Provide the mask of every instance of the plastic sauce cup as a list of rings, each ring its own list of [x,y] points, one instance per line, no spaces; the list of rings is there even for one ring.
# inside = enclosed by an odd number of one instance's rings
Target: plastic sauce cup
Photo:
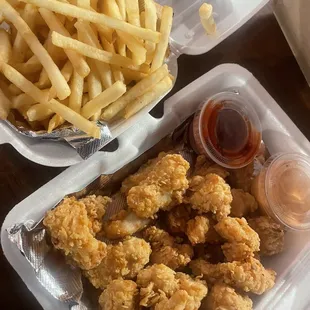
[[[215,162],[224,167],[232,169],[242,168],[252,162],[259,150],[262,138],[260,121],[253,107],[241,95],[231,92],[223,92],[215,95],[201,104],[199,111],[196,112],[191,125],[190,134],[190,144],[197,153],[206,155]]]

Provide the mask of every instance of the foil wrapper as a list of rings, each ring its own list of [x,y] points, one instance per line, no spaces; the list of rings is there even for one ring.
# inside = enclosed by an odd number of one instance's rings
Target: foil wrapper
[[[97,124],[100,128],[101,134],[101,138],[97,139],[90,137],[83,132],[74,127],[70,126],[60,128],[48,133],[45,131],[35,131],[23,126],[14,126],[11,122],[7,121],[8,125],[21,134],[28,137],[36,138],[44,140],[57,141],[64,141],[74,148],[81,157],[81,158],[85,160],[91,156],[107,144],[113,139],[112,135],[107,124],[97,120]]]
[[[7,230],[8,238],[15,244],[22,254],[32,267],[39,283],[54,297],[58,300],[67,304],[69,309],[80,310],[89,310],[98,309],[98,299],[101,291],[94,288],[90,284],[82,275],[80,269],[69,265],[64,256],[61,252],[54,249],[51,243],[50,238],[43,224],[43,219],[37,222],[30,219],[24,223],[19,223]],[[193,172],[194,165],[197,155],[189,145],[189,128],[192,118],[189,118],[171,134],[162,140],[153,147],[133,161],[113,174],[109,175],[101,175],[80,191],[71,194],[66,196],[73,196],[78,199],[88,195],[106,195],[112,197],[112,202],[109,206],[104,217],[104,221],[108,220],[114,214],[126,207],[126,197],[119,191],[122,181],[129,175],[134,173],[151,158],[155,158],[160,152],[168,152],[179,153],[190,163],[191,167],[189,174]],[[114,242],[98,237],[103,241],[107,243],[112,243]],[[261,157],[265,150],[262,146]],[[59,203],[52,207],[56,207]]]

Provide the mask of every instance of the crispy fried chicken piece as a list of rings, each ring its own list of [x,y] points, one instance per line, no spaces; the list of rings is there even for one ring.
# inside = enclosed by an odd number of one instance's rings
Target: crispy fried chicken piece
[[[176,279],[178,280],[179,284],[179,290],[183,290],[187,292],[188,296],[188,300],[185,309],[189,309],[187,310],[194,309],[199,309],[201,302],[206,296],[208,292],[208,290],[206,282],[197,278],[195,279],[194,279],[190,276],[186,274],[178,272],[176,275]]]
[[[230,184],[232,188],[241,189],[245,191],[246,192],[250,192],[251,186],[252,178],[254,171],[254,161],[248,165],[242,168],[229,170],[230,174],[229,178],[228,179]]]
[[[86,208],[88,218],[89,218],[92,224],[92,230],[94,235],[101,231],[102,227],[102,221],[103,217],[105,214],[107,206],[112,200],[108,197],[106,196],[102,196],[90,195],[86,197],[79,200],[84,203]]]
[[[195,260],[190,263],[190,266],[193,272],[196,276],[203,275],[204,279],[211,283],[214,283],[218,281],[222,281],[226,284],[242,290],[246,292],[251,292],[260,295],[274,286],[276,273],[270,269],[265,269],[261,263],[256,259],[251,257],[247,261],[241,262],[236,261],[232,262],[216,264],[211,264],[201,259]]]
[[[186,266],[190,261],[193,256],[193,251],[192,247],[188,244],[180,244],[176,242],[176,238],[173,237],[163,230],[159,229],[155,226],[151,226],[144,231],[144,237],[151,245],[152,249],[152,253],[150,259],[151,263],[158,264],[164,264],[174,270],[180,267]]]
[[[246,192],[245,192],[241,189],[232,189],[231,191],[233,198],[233,200],[231,204],[231,213],[230,215],[234,217],[242,217],[247,215],[257,210],[258,206],[258,205],[254,197],[250,194]]]
[[[107,256],[104,258],[99,266],[93,269],[86,271],[85,275],[96,288],[104,289],[112,280],[124,278],[129,279],[133,279],[138,273],[149,261],[149,257],[151,253],[151,248],[149,244],[142,239],[134,237],[129,237],[124,242],[120,242],[117,244],[108,246]]]
[[[161,301],[155,305],[154,310],[185,310],[189,309],[193,310],[197,308],[189,308],[187,305],[190,298],[190,297],[187,292],[183,290],[178,290],[180,291],[175,292],[169,299],[165,297],[161,299]]]
[[[139,183],[143,181],[147,178],[149,173],[153,170],[156,163],[165,156],[168,154],[164,152],[162,152],[158,154],[157,158],[155,158],[148,160],[148,162],[141,166],[139,170],[135,173],[127,177],[122,183],[121,192],[127,194],[132,187],[139,185]]]
[[[127,201],[129,208],[137,214],[137,216],[144,218],[152,218],[160,209],[167,210],[176,205],[182,203],[183,199],[183,195],[188,187],[188,182],[186,175],[189,168],[189,164],[181,155],[175,154],[165,156],[158,161],[147,175],[148,176],[137,185],[132,187],[129,191],[127,197]]]
[[[120,280],[113,280],[107,287],[99,297],[99,303],[102,310],[134,310],[138,309],[139,297],[139,291],[135,282],[128,280],[118,279]]]
[[[137,232],[141,230],[149,224],[151,220],[147,219],[139,218],[134,212],[126,210],[122,210],[114,215],[107,221],[103,223],[103,231],[105,236],[109,239],[117,239],[132,235]]]
[[[153,306],[161,300],[165,298],[170,298],[178,289],[178,282],[175,277],[176,273],[168,267],[162,264],[155,264],[140,271],[137,276],[137,283],[140,288],[140,306],[149,307]]]
[[[249,219],[248,222],[252,229],[254,229],[258,234],[260,238],[260,254],[263,255],[269,256],[277,254],[283,251],[284,247],[284,232],[280,225],[273,221],[270,217],[264,216],[260,216],[260,217]]]
[[[209,219],[205,216],[196,216],[195,218],[188,221],[187,226],[186,233],[192,245],[195,245],[201,243],[205,243],[207,238],[207,234],[209,230]]]
[[[190,190],[191,194],[187,197],[186,202],[191,204],[193,209],[195,209],[202,213],[212,212],[212,213],[216,214],[217,219],[220,220],[225,217],[229,215],[230,211],[230,204],[232,201],[232,197],[229,185],[225,183],[224,179],[219,176],[215,174],[209,174],[203,177],[199,176],[195,176],[191,179],[190,184]]]
[[[94,223],[88,216],[85,204],[74,197],[66,198],[54,209],[48,212],[45,217],[43,222],[49,233],[50,233],[52,242],[56,249],[61,250],[82,269],[88,270],[94,268],[99,265],[107,253],[107,248],[106,244],[98,240],[93,236],[94,232]]]
[[[260,240],[258,235],[247,223],[246,219],[242,218],[237,218],[227,217],[215,225],[215,230],[226,240],[231,243],[244,243],[251,248],[253,252],[259,251],[260,245]]]
[[[225,179],[229,176],[229,172],[223,167],[222,167],[208,159],[205,155],[199,155],[197,158],[193,174],[194,176],[198,175],[201,176],[205,176],[208,174],[212,173],[218,175],[224,179]]]
[[[220,247],[222,248],[225,257],[228,262],[239,261],[245,260],[249,258],[255,256],[251,247],[244,243],[226,243]]]
[[[167,213],[167,223],[169,230],[173,233],[185,233],[186,231],[187,223],[190,219],[191,213],[189,206],[185,205],[181,205],[174,207],[172,210]]]
[[[231,287],[225,284],[220,283],[216,283],[212,288],[207,298],[206,303],[206,308],[210,310],[253,310],[253,305],[252,301],[248,296],[239,294]]]

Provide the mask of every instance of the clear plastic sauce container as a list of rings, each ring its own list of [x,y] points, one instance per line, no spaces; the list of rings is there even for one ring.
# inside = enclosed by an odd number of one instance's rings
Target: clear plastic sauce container
[[[261,209],[268,215],[288,229],[297,230],[310,230],[310,157],[296,153],[282,153],[271,156],[266,162],[263,168],[253,181],[251,191],[258,202]]]
[[[240,95],[230,92],[222,92],[210,98],[201,105],[200,109],[196,113],[191,125],[190,136],[190,141],[192,146],[197,153],[206,155],[216,163],[227,168],[241,168],[252,162],[259,150],[262,136],[261,133],[261,123],[255,111],[249,103]]]

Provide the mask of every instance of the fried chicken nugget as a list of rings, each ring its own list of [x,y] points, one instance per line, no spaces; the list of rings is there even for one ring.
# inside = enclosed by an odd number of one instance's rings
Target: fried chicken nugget
[[[129,279],[133,279],[144,266],[148,263],[151,252],[151,248],[149,244],[142,239],[134,237],[129,237],[124,241],[117,244],[108,246],[107,255],[102,261],[100,265],[93,269],[86,271],[85,275],[96,289],[97,288],[105,289],[112,280],[124,278]]]
[[[139,298],[139,291],[136,283],[130,280],[118,279],[120,280],[113,280],[102,293],[99,298],[99,304],[102,310],[135,310],[138,308]]]
[[[132,235],[146,227],[150,222],[152,220],[148,219],[139,218],[134,212],[126,210],[122,210],[114,215],[107,221],[103,223],[103,231],[105,236],[109,239],[117,239],[126,237]]]
[[[264,216],[260,216],[260,217],[249,219],[248,222],[251,228],[258,233],[260,240],[260,254],[268,256],[274,255],[279,253],[283,251],[284,247],[284,232],[280,225],[272,220],[270,217]]]
[[[98,220],[98,215],[103,213],[103,209],[97,207],[91,208],[92,204],[88,204],[89,210],[102,210],[98,211],[90,212],[90,217],[88,216],[87,209],[83,200],[79,201],[74,197],[66,198],[54,209],[48,212],[45,217],[43,222],[51,236],[52,243],[56,249],[60,249],[82,269],[88,270],[98,266],[107,253],[107,248],[106,244],[98,240],[94,236],[94,232],[98,229],[98,225],[94,223]],[[96,203],[100,204],[100,201],[107,201],[110,199],[106,197],[97,198]],[[93,202],[93,197],[89,199]]]
[[[251,257],[255,257],[253,251],[251,247],[244,243],[225,243],[225,244],[221,246],[223,253],[225,257],[228,262],[239,261],[245,260]]]
[[[218,175],[224,179],[226,179],[229,175],[230,174],[225,168],[220,166],[221,165],[216,164],[210,160],[204,155],[199,155],[196,160],[195,166],[193,174],[195,177],[195,175],[204,176],[211,173]]]
[[[219,281],[223,281],[226,284],[244,291],[260,295],[273,287],[275,282],[276,272],[270,269],[265,269],[261,263],[256,259],[251,257],[247,261],[239,262],[238,261],[218,264],[213,265],[201,259],[195,260],[190,263],[190,266],[194,274],[198,276],[202,274],[204,279],[211,283],[215,283]]]
[[[252,301],[248,296],[239,294],[231,287],[225,284],[220,283],[216,283],[212,288],[206,300],[206,308],[210,310],[253,310],[253,305]]]
[[[176,242],[176,238],[173,237],[166,232],[154,226],[151,226],[144,231],[143,235],[146,240],[151,243],[152,253],[150,259],[151,263],[158,264],[164,264],[170,268],[174,270],[180,267],[186,266],[190,261],[194,254],[192,247],[188,244],[179,244]]]
[[[160,302],[155,305],[154,310],[185,310],[190,309],[194,310],[194,308],[188,308],[187,305],[190,296],[189,296],[187,292],[183,290],[180,290],[176,292],[168,299],[169,298],[162,298]]]
[[[87,214],[92,224],[92,230],[94,235],[101,231],[102,227],[102,222],[103,217],[105,214],[107,206],[112,200],[112,199],[106,196],[102,196],[90,195],[86,197],[79,200],[79,201],[84,203],[86,208]]]
[[[231,205],[231,211],[230,215],[234,217],[242,217],[247,215],[252,212],[256,211],[258,207],[258,205],[254,197],[250,194],[246,192],[245,192],[241,189],[232,189],[231,191],[233,198]]]
[[[130,209],[138,216],[142,218],[152,218],[160,209],[167,210],[176,205],[182,203],[183,199],[183,195],[188,187],[188,182],[186,175],[189,168],[189,164],[181,155],[175,154],[171,154],[163,157],[158,161],[143,180],[137,185],[132,187],[128,192],[127,199],[127,203]]]
[[[195,218],[188,221],[187,225],[186,234],[192,245],[195,245],[201,243],[205,243],[207,239],[207,234],[209,230],[209,219],[205,216],[196,216]]]
[[[224,218],[230,214],[230,204],[232,201],[232,197],[229,185],[225,183],[224,179],[219,176],[215,174],[209,174],[203,177],[201,176],[195,176],[191,179],[190,184],[190,190],[191,194],[186,198],[186,202],[192,205],[192,208],[197,210],[202,213],[212,212],[212,213],[216,214],[217,219],[220,220]]]
[[[176,273],[171,269],[163,264],[155,264],[140,271],[137,276],[137,283],[140,288],[140,306],[149,307],[153,306],[161,300],[166,298],[170,298],[178,289],[178,282],[175,277]]]
[[[259,251],[260,245],[260,240],[258,235],[247,223],[246,219],[242,218],[237,218],[227,217],[222,220],[217,224],[215,226],[215,230],[225,239],[231,243],[244,243],[251,248],[253,252]]]
[[[186,205],[181,205],[174,207],[172,210],[167,213],[167,223],[169,230],[173,233],[186,233],[187,223],[191,218],[191,214],[190,207]]]

